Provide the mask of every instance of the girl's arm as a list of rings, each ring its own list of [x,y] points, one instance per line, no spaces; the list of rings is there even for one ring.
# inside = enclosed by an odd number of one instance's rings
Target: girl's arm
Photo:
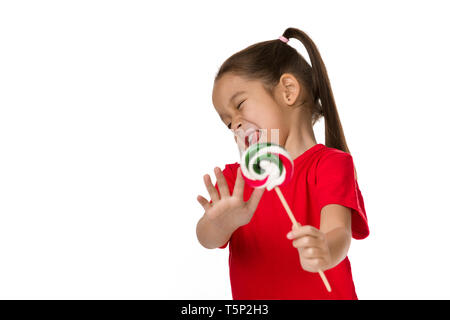
[[[247,202],[243,201],[243,196],[245,181],[238,167],[234,188],[232,194],[230,194],[227,181],[219,167],[215,167],[215,172],[217,180],[216,186],[213,185],[208,174],[204,175],[204,181],[207,189],[211,197],[211,202],[199,195],[197,199],[204,209],[205,213],[199,221],[196,230],[198,240],[205,248],[216,248],[225,244],[230,238],[233,232],[239,227],[247,224],[251,219],[265,190],[260,188],[253,191]]]
[[[301,264],[304,270],[312,272],[324,271],[333,268],[343,260],[347,255],[351,240],[351,209],[342,205],[334,204],[328,204],[322,208],[321,215],[320,230],[312,226],[308,225],[293,228],[287,235],[288,239],[293,240],[293,246],[299,250]]]
[[[347,255],[350,246],[352,234],[351,227],[351,209],[342,205],[334,204],[330,204],[322,207],[321,213],[320,230],[325,234],[330,252],[330,265],[326,267],[328,269],[332,268],[341,262]]]
[[[230,238],[232,234],[237,228],[236,226],[233,226],[229,223],[224,223],[219,225],[210,219],[208,217],[205,213],[199,221],[198,220],[196,231],[198,240],[202,246],[206,248],[211,249],[217,248],[225,244]]]

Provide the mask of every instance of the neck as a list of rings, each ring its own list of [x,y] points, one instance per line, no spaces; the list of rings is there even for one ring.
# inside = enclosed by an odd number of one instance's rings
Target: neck
[[[309,121],[310,117],[304,114],[296,114],[290,118],[295,120],[291,123],[288,135],[285,142],[285,148],[289,153],[293,159],[295,159],[306,151],[312,147],[317,144],[311,122]]]

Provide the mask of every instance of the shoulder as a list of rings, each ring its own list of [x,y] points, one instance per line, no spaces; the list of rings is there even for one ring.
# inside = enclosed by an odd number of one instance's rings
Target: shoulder
[[[352,157],[351,154],[335,148],[325,146],[322,150],[321,156],[322,158],[333,157]]]
[[[356,167],[355,169],[353,158],[351,154],[338,149],[333,148],[329,147],[325,147],[322,152],[318,155],[315,168],[316,174],[316,179],[321,176],[327,179],[331,177],[342,176],[346,176],[347,178],[351,178],[356,177]]]
[[[320,167],[335,166],[339,166],[353,164],[353,158],[351,154],[338,149],[333,148],[329,147],[326,147],[322,149],[322,151],[317,158],[317,166]]]

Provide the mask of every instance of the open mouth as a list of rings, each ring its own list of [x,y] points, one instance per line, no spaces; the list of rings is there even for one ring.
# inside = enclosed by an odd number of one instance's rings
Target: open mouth
[[[258,142],[261,136],[261,134],[259,130],[255,130],[255,131],[250,132],[250,134],[246,135],[245,138],[245,148],[247,148],[251,145]]]

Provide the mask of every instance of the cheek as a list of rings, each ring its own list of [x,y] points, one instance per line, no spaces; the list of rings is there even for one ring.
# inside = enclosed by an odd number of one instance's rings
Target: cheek
[[[262,102],[252,101],[252,103],[248,103],[242,110],[242,115],[247,121],[251,122],[263,130],[262,135],[260,142],[266,142],[268,141],[280,144],[283,144],[287,136],[284,127],[285,125],[283,121],[280,113],[277,106],[272,104],[269,102]]]
[[[263,138],[266,138],[262,141],[268,141],[280,144],[280,142],[284,141],[286,136],[283,122],[279,114],[275,112],[270,113],[266,112],[262,117],[261,121],[258,123],[263,130]]]
[[[248,104],[243,110],[243,116],[248,120],[254,123],[261,128],[278,128],[282,125],[281,121],[281,117],[277,111],[272,107],[266,107],[262,104],[258,105],[259,104]]]

